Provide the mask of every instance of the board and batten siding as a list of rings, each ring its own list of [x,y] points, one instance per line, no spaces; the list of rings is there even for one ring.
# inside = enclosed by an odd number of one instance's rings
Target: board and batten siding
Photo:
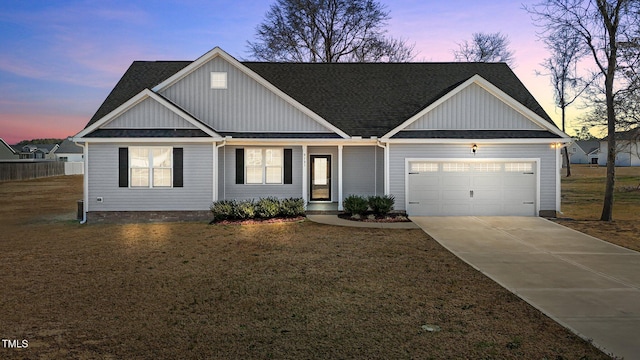
[[[459,160],[466,159],[473,161],[481,159],[515,159],[540,159],[540,199],[539,210],[556,210],[556,187],[556,180],[558,173],[556,162],[556,150],[549,145],[543,144],[513,144],[509,145],[501,144],[479,144],[478,151],[474,157],[471,151],[471,145],[415,144],[391,144],[389,152],[389,186],[390,194],[395,196],[395,208],[401,210],[405,210],[405,179],[406,175],[405,158],[425,158],[446,160],[447,158]]]
[[[89,160],[88,183],[88,211],[178,211],[209,210],[213,197],[213,144],[174,144],[171,146],[183,148],[183,187],[162,189],[158,188],[126,188],[118,186],[118,148],[127,146],[122,144],[100,144],[90,143],[88,155]],[[132,146],[168,146],[164,144],[148,144],[128,144]],[[96,197],[102,197],[104,202],[98,202]]]
[[[356,195],[367,196],[382,195],[384,191],[383,177],[379,175],[383,172],[384,163],[377,151],[378,146],[343,146],[343,196]]]
[[[497,129],[508,130],[542,130],[542,128],[477,84],[470,85],[406,127],[407,130],[485,130],[493,130]]]
[[[175,129],[191,129],[196,127],[166,107],[162,105],[152,98],[147,98],[120,115],[113,120],[102,126],[102,128],[110,128],[121,129],[125,128],[136,129],[158,129],[162,128]]]
[[[290,146],[274,145],[269,147],[292,149],[292,184],[236,184],[236,148],[250,148],[247,146],[227,146],[219,150],[219,176],[219,199],[234,200],[249,200],[267,197],[288,198],[294,197],[297,198],[302,197],[302,148],[299,146]],[[266,148],[257,146],[254,148]]]
[[[220,57],[215,57],[176,83],[163,90],[161,94],[180,106],[195,117],[220,132],[332,132],[232,65]],[[211,72],[227,72],[227,89],[211,89],[210,76]]]

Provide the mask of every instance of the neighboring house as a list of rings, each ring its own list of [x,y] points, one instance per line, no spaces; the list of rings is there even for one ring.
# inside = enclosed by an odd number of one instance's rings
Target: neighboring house
[[[600,140],[578,140],[569,145],[568,149],[570,161],[571,164],[598,164],[598,157],[600,145]]]
[[[626,131],[615,133],[616,141],[616,149],[617,147],[615,162],[615,166],[640,166],[640,127]],[[602,166],[607,166],[608,148],[607,138],[600,141],[600,150],[598,164]]]
[[[69,139],[65,139],[64,141],[60,143],[58,148],[55,153],[56,159],[60,161],[71,162],[83,162],[83,151],[82,147],[78,145]]]
[[[30,159],[53,160],[57,159],[55,153],[59,146],[58,144],[27,144],[15,150],[19,153],[19,159]]]
[[[88,221],[125,212],[207,212],[213,201],[224,199],[255,199],[266,196],[303,198],[310,210],[318,203],[333,203],[339,210],[348,194],[395,196],[395,208],[411,215],[555,215],[560,209],[560,148],[573,140],[559,129],[505,63],[274,63],[240,62],[217,47],[193,62],[159,61],[133,63],[86,126],[73,140],[85,146],[84,208]]]
[[[9,145],[1,138],[0,139],[0,160],[14,160],[19,158],[18,153]]]

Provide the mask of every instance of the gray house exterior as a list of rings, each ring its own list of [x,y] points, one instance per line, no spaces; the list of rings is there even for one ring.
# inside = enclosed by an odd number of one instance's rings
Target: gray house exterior
[[[87,220],[124,212],[206,212],[213,201],[225,199],[255,199],[268,196],[304,198],[308,208],[329,202],[341,210],[343,199],[349,195],[394,195],[397,209],[412,215],[553,215],[560,210],[560,148],[572,140],[561,132],[505,63],[349,63],[327,64],[239,62],[218,47],[194,61],[134,62],[86,126],[73,140],[83,147],[85,165],[84,208]]]

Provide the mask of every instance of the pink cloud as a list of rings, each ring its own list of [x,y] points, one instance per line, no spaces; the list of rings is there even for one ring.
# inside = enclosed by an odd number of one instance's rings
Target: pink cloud
[[[76,134],[85,126],[88,121],[87,117],[78,116],[56,115],[28,114],[3,114],[0,114],[0,137],[10,144],[14,144],[22,140],[37,138],[64,138]]]

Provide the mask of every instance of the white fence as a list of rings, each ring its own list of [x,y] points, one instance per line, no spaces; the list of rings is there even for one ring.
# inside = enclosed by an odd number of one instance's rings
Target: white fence
[[[64,169],[65,175],[73,175],[84,174],[84,163],[82,162],[65,162],[64,165]]]

